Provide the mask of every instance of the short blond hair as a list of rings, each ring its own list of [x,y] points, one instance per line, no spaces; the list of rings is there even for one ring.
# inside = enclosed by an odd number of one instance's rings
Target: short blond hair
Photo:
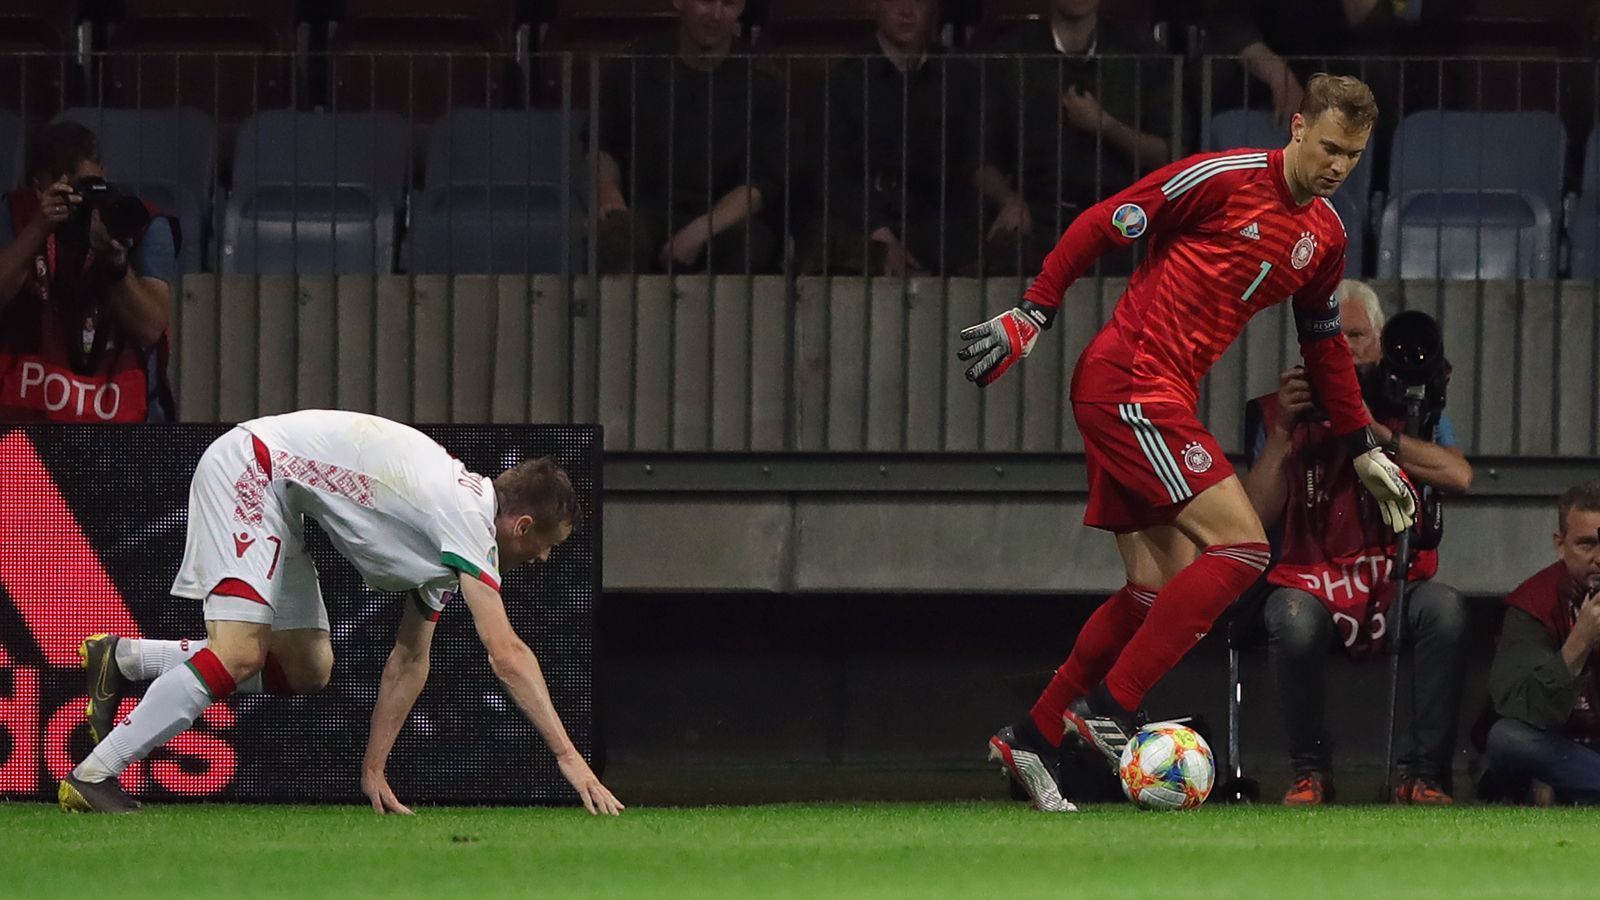
[[[1349,128],[1358,131],[1370,128],[1376,123],[1379,111],[1372,91],[1364,82],[1352,76],[1317,73],[1307,82],[1299,112],[1308,121],[1314,120],[1324,112],[1333,109],[1342,114]]]

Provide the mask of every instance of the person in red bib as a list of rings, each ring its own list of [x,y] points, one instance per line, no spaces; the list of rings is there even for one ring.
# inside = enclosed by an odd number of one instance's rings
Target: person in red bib
[[[1335,645],[1357,659],[1373,655],[1384,646],[1394,588],[1390,573],[1397,543],[1349,466],[1346,450],[1317,409],[1306,373],[1298,367],[1282,373],[1279,392],[1252,401],[1261,412],[1261,426],[1254,437],[1254,463],[1242,482],[1266,528],[1282,527],[1278,558],[1266,578],[1272,589],[1263,606],[1270,656],[1281,704],[1295,778],[1283,801],[1290,805],[1317,805],[1333,799],[1332,742],[1324,726],[1324,662]],[[1415,551],[1409,570],[1403,641],[1411,660],[1415,702],[1413,719],[1400,733],[1410,736],[1396,798],[1400,802],[1439,806],[1452,803],[1449,784],[1459,710],[1466,620],[1464,604],[1456,591],[1437,578],[1438,552],[1430,548]],[[1375,434],[1413,480],[1449,495],[1469,489],[1473,468],[1456,446],[1449,418],[1442,415],[1429,440],[1404,436],[1404,412],[1389,409],[1371,387],[1366,392]],[[1376,387],[1384,312],[1376,294],[1364,283],[1346,280],[1338,288],[1342,326],[1362,385]]]
[[[25,154],[26,183],[0,197],[0,423],[61,422],[133,422],[170,420],[177,416],[166,379],[172,285],[177,275],[176,233],[170,219],[156,215],[138,236],[113,239],[98,209],[81,214],[83,179],[106,179],[96,138],[90,130],[74,122],[55,122],[32,131]]]
[[[1558,500],[1558,529],[1553,538],[1558,561],[1528,578],[1507,597],[1505,617],[1489,679],[1489,693],[1497,719],[1488,729],[1485,750],[1485,772],[1478,791],[1484,799],[1548,799],[1567,804],[1600,805],[1600,666],[1595,665],[1595,648],[1600,645],[1600,481],[1569,488]]]
[[[966,377],[987,386],[1023,359],[1060,310],[1066,290],[1104,254],[1146,238],[1146,252],[1107,324],[1080,355],[1069,398],[1084,443],[1089,495],[1084,524],[1114,533],[1128,582],[1093,614],[1029,715],[991,737],[988,750],[1041,810],[1070,811],[1053,774],[1064,734],[1070,731],[1098,750],[1114,768],[1134,732],[1144,695],[1201,640],[1224,610],[1266,570],[1270,557],[1264,529],[1221,447],[1197,417],[1198,383],[1257,312],[1291,300],[1307,367],[1361,483],[1375,496],[1386,523],[1397,530],[1411,526],[1417,503],[1405,475],[1378,447],[1340,324],[1335,290],[1345,267],[1346,233],[1330,201],[1364,153],[1379,110],[1369,88],[1355,77],[1321,75],[1313,78],[1284,149],[1198,154],[1163,167],[1085,211],[1069,227],[1017,307],[963,331],[959,358],[972,362]]]

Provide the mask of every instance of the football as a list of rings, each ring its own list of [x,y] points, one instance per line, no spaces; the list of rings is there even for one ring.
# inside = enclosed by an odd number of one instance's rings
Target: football
[[[1162,722],[1146,725],[1129,742],[1122,753],[1119,771],[1125,795],[1140,808],[1155,810],[1187,810],[1201,806],[1212,790],[1215,774],[1212,752],[1205,740],[1192,729],[1178,723]]]

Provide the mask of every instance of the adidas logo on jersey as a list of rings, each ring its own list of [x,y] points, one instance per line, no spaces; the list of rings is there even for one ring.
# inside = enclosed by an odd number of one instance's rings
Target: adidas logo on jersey
[[[1260,232],[1256,222],[1252,221],[1238,232],[1240,235],[1253,240],[1260,240]]]

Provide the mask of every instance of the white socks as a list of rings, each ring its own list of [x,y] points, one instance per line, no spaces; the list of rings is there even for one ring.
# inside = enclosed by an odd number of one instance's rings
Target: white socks
[[[169,670],[184,663],[207,646],[207,640],[162,640],[121,638],[115,647],[115,661],[123,676],[131,680],[146,681],[155,679]]]
[[[234,682],[221,663],[209,650],[202,650],[186,665],[176,666],[154,680],[139,705],[72,771],[74,776],[87,782],[96,782],[119,775],[130,762],[144,757],[190,726],[213,701],[233,693]]]

